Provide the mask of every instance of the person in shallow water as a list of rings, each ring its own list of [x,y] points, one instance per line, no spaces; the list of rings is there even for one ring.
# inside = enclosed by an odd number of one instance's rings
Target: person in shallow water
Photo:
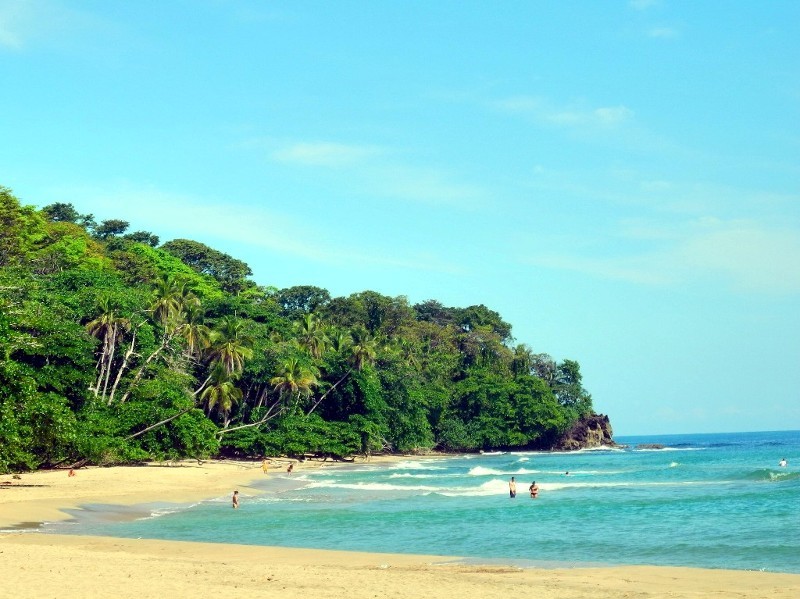
[[[232,505],[233,509],[237,509],[239,507],[239,503],[238,490],[233,491],[232,500]]]
[[[515,498],[516,494],[516,484],[515,479],[512,475],[510,482],[509,483],[509,492],[510,498]]]
[[[785,467],[787,466],[787,462],[786,458],[782,458],[779,463],[780,468],[781,467]]]
[[[537,499],[536,498],[538,497],[539,489],[539,488],[535,481],[533,481],[529,488],[531,498]]]

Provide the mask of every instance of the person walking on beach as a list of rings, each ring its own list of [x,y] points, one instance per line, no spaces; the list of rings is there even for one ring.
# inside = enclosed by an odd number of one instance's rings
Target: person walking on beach
[[[267,474],[268,472],[268,462],[265,458],[263,461],[262,459],[262,470],[264,474]]]
[[[535,499],[539,497],[538,496],[539,489],[535,481],[533,481],[529,488],[531,498]]]
[[[294,465],[293,463],[290,463],[287,468],[287,473],[290,474],[292,473]]]
[[[233,492],[232,499],[232,505],[233,509],[238,509],[239,505],[238,489]]]
[[[516,494],[516,484],[515,479],[512,475],[510,482],[509,483],[509,492],[510,498],[515,498]]]

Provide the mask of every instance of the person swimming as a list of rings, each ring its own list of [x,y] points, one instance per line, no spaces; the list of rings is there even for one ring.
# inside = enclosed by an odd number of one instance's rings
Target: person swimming
[[[529,488],[531,498],[535,499],[538,498],[539,488],[535,481],[533,481]]]

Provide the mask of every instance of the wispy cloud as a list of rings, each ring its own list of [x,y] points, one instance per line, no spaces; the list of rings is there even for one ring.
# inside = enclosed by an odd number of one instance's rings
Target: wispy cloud
[[[542,124],[573,129],[581,129],[593,131],[616,128],[631,120],[634,114],[632,110],[623,105],[613,106],[588,107],[579,103],[563,106],[558,106],[540,97],[534,96],[516,96],[492,102],[493,107],[505,112],[522,116]]]
[[[647,33],[648,37],[660,39],[671,39],[679,37],[680,31],[672,27],[655,27],[650,29]]]
[[[337,184],[350,187],[355,186],[373,196],[386,197],[406,201],[454,205],[466,207],[480,201],[485,193],[475,185],[457,181],[451,173],[429,166],[417,166],[406,160],[409,152],[401,153],[378,145],[358,144],[324,141],[294,141],[275,144],[270,141],[269,159],[283,164],[334,171],[347,176]]]
[[[310,166],[338,167],[351,166],[362,164],[368,159],[381,154],[382,150],[376,146],[347,144],[330,142],[296,142],[280,147],[272,152],[271,157],[275,160],[280,162]]]
[[[93,212],[98,220],[109,218],[121,218],[130,222],[132,229],[147,229],[160,236],[163,241],[174,238],[187,237],[220,249],[228,245],[245,245],[254,249],[333,266],[367,266],[447,273],[463,273],[462,267],[420,249],[405,255],[393,249],[389,252],[381,248],[365,248],[360,238],[355,246],[341,242],[348,237],[338,235],[331,240],[328,227],[317,228],[307,219],[231,198],[223,198],[215,201],[191,195],[166,191],[150,186],[139,186],[128,183],[120,183],[97,187],[64,187],[50,190],[47,195],[54,201],[69,201],[73,198],[81,198],[74,202],[82,211]],[[236,256],[247,261],[247,256]]]
[[[17,2],[6,2],[0,5],[0,48],[15,50],[20,50],[35,29],[37,21],[36,8],[36,3],[19,1]]]
[[[644,221],[624,223],[612,255],[604,256],[569,253],[545,252],[537,254],[530,259],[531,263],[544,267],[580,272],[598,278],[650,285],[673,286],[702,281],[725,285],[737,292],[776,294],[800,294],[800,272],[796,266],[800,261],[800,230],[770,226],[755,221],[741,220],[726,221],[715,218],[702,218],[669,227]],[[620,256],[620,247],[627,240],[651,241],[654,248],[648,251],[629,251]]]
[[[77,9],[78,3],[65,3],[58,0],[13,0],[0,3],[0,50],[23,51],[35,46],[47,46],[61,50],[72,45],[97,43],[101,39],[105,51],[113,42],[118,45],[123,36],[118,26],[89,12]]]
[[[634,9],[641,11],[649,9],[659,5],[661,0],[629,0],[629,6]]]

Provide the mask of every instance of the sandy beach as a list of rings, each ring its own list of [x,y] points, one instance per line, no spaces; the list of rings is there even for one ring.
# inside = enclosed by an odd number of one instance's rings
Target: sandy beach
[[[44,534],[32,532],[0,532],[0,596],[55,597],[199,597],[234,594],[258,597],[485,597],[489,598],[528,595],[544,598],[696,597],[789,598],[800,597],[800,575],[704,569],[636,566],[564,569],[520,569],[515,567],[458,563],[458,557],[381,554],[198,543]],[[258,462],[214,461],[111,468],[83,468],[70,478],[65,470],[0,476],[0,529],[68,518],[66,510],[90,504],[131,505],[150,502],[187,502],[230,494],[236,488],[245,498],[258,492],[250,487],[254,480],[265,477]],[[330,463],[310,462],[298,463],[296,469],[328,467]],[[273,460],[271,472],[285,472],[287,460]]]

